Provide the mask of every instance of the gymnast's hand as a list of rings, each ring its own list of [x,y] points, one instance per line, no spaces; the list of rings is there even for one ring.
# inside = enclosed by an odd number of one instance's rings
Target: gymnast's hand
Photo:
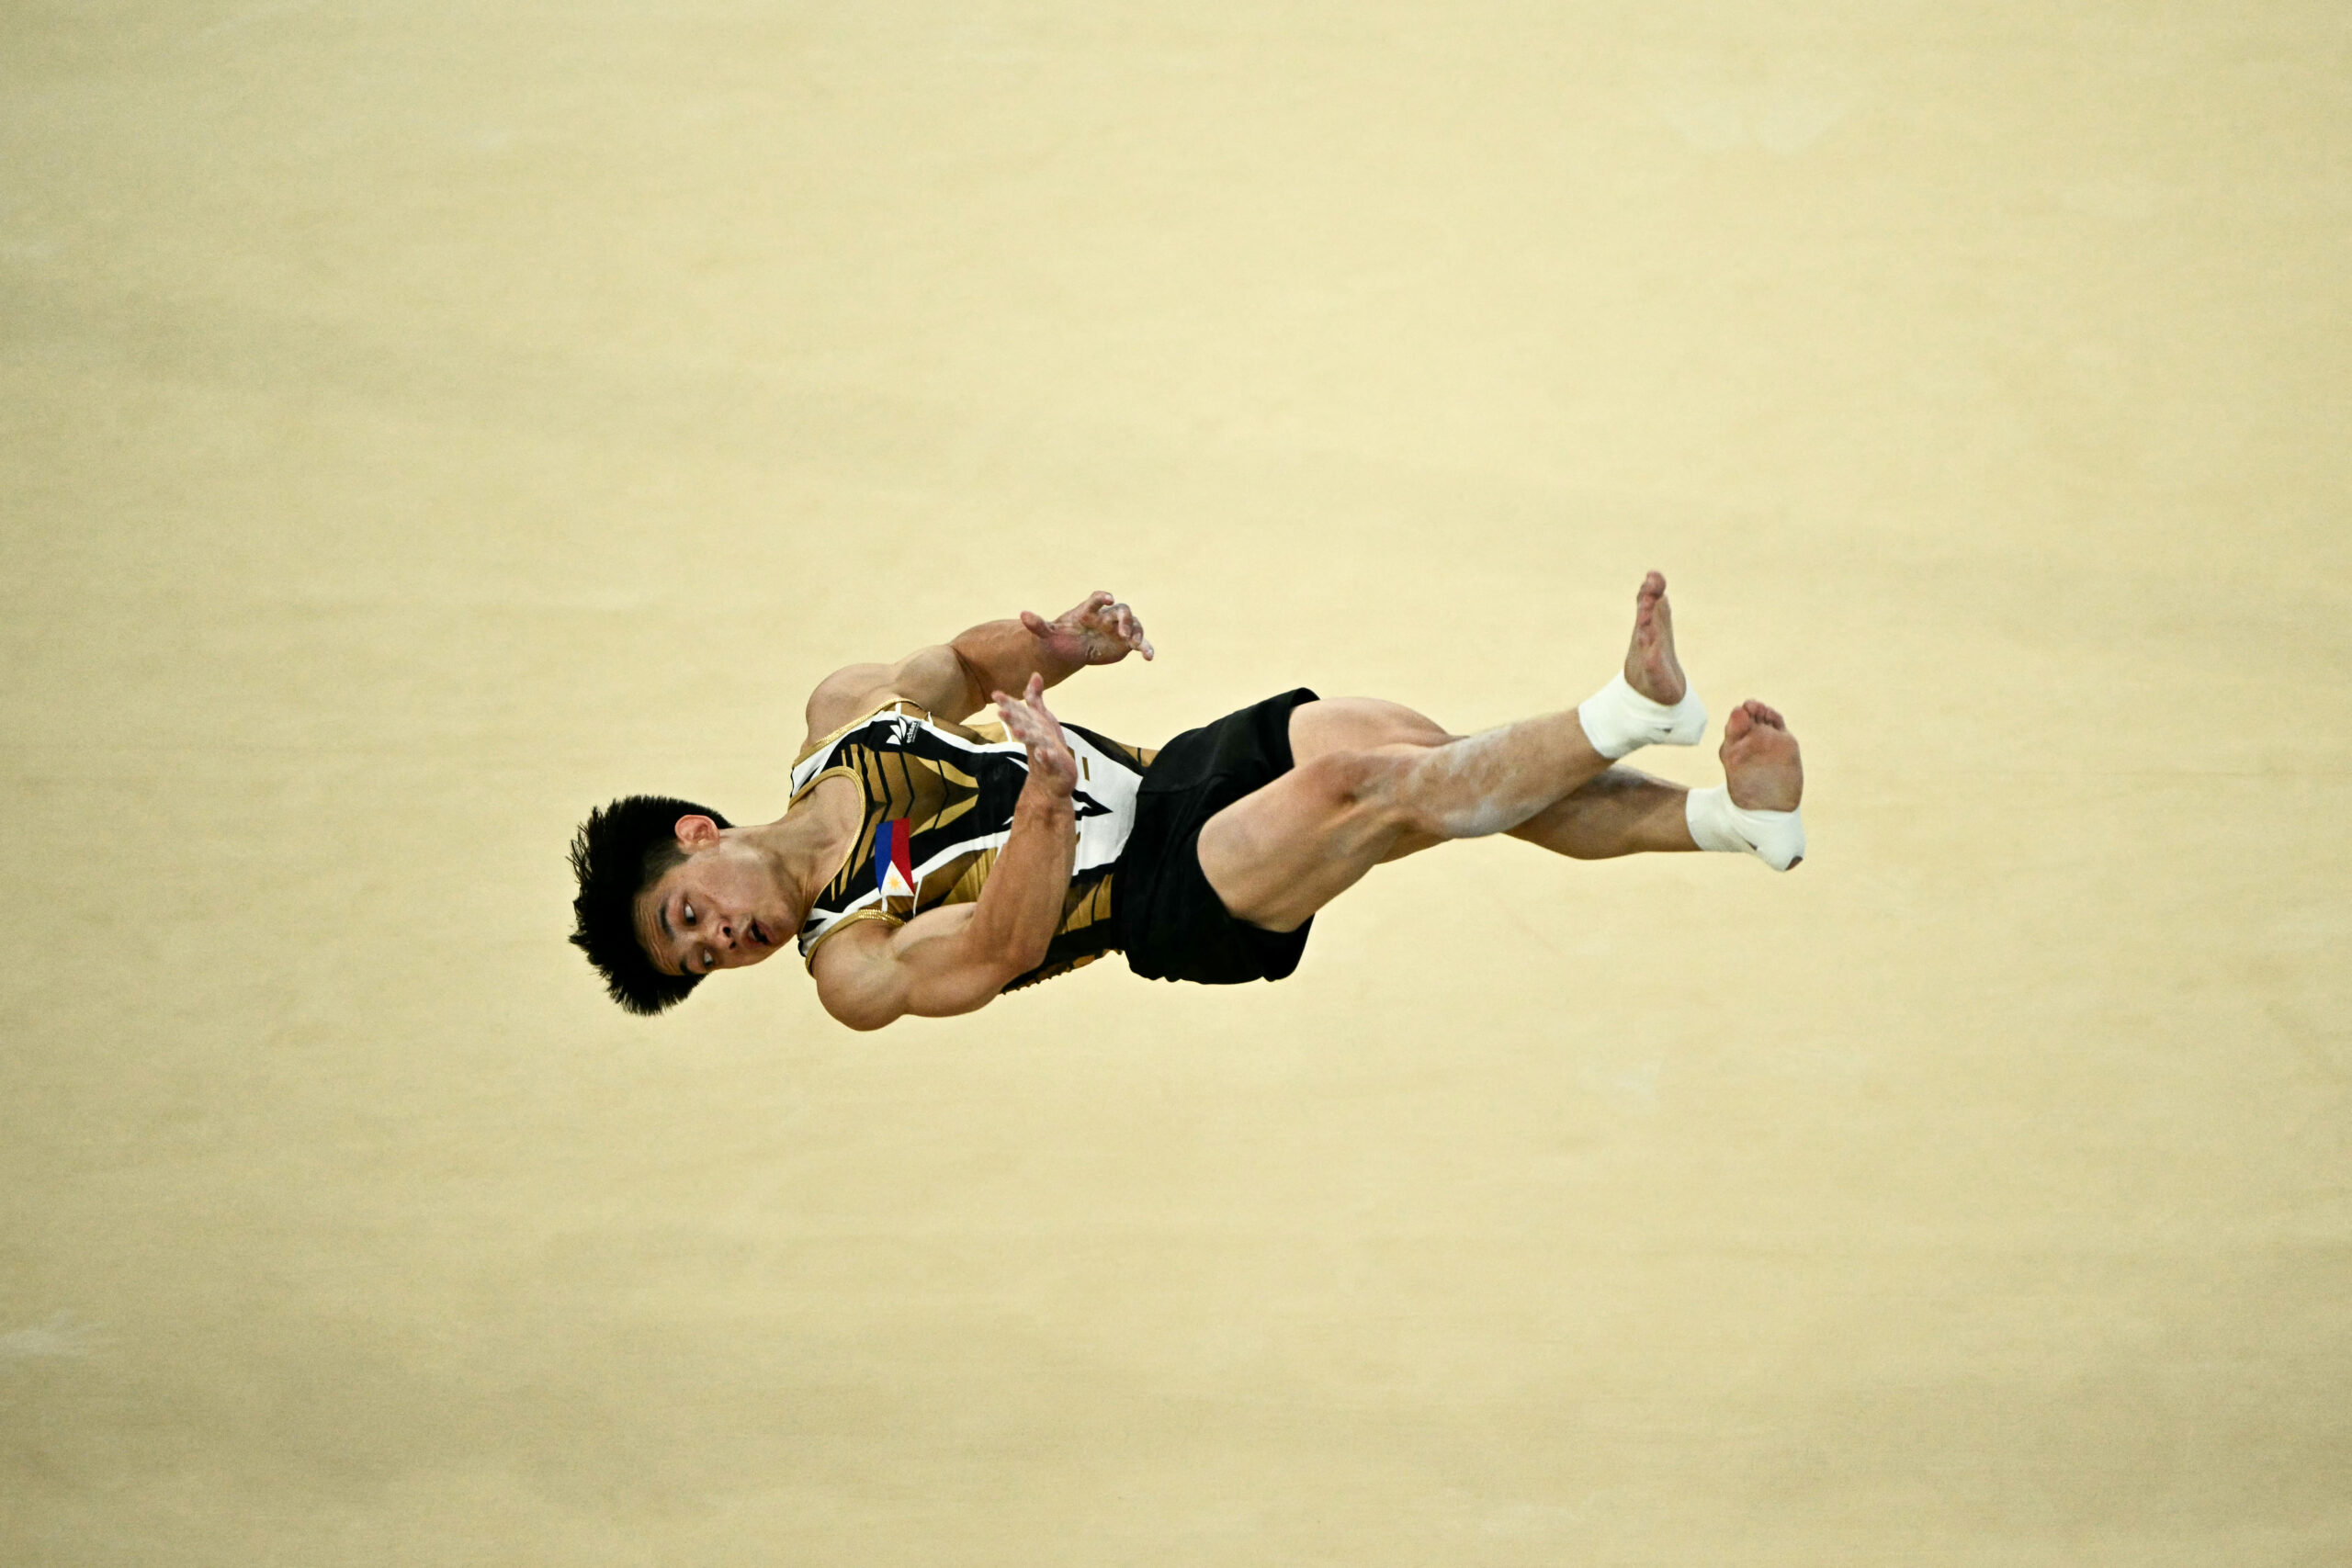
[[[1128,604],[1114,602],[1111,592],[1096,591],[1082,603],[1049,623],[1033,612],[1023,611],[1020,618],[1026,629],[1045,642],[1047,654],[1072,666],[1117,663],[1131,652],[1140,652],[1148,661],[1155,657],[1155,649]]]
[[[1077,781],[1077,764],[1057,721],[1042,702],[1045,684],[1042,675],[1032,675],[1023,696],[1016,699],[999,690],[991,697],[1009,734],[1025,748],[1029,767],[1029,790],[1042,789],[1049,802],[1069,803]]]

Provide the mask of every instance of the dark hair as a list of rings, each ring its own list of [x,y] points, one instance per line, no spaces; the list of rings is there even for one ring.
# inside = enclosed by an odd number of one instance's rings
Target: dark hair
[[[630,1012],[651,1016],[681,1002],[702,978],[695,974],[670,975],[657,969],[639,941],[636,921],[637,897],[687,855],[676,840],[675,826],[681,816],[707,815],[722,829],[730,826],[717,811],[678,798],[639,795],[620,799],[592,812],[576,832],[570,850],[570,862],[580,889],[573,902],[576,928],[570,939],[602,974],[613,998]]]

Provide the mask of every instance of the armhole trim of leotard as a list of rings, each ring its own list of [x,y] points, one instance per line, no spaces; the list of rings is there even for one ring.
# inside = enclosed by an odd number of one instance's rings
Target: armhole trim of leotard
[[[813,939],[803,955],[805,968],[813,968],[813,960],[826,941],[846,927],[865,920],[886,920],[895,927],[907,924],[905,919],[878,908],[868,908],[850,911],[839,916]]]
[[[848,764],[838,764],[821,770],[805,784],[792,793],[787,801],[787,807],[797,803],[825,780],[837,776],[857,779],[857,769]]]

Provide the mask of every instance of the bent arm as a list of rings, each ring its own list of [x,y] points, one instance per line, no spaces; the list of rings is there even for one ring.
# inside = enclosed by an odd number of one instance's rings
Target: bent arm
[[[891,931],[868,920],[843,931],[820,949],[811,966],[821,1003],[832,1017],[855,1030],[876,1030],[902,1016],[944,1017],[974,1011],[994,998],[1007,983],[1042,963],[1060,921],[1076,853],[1076,821],[1070,797],[1039,787],[1033,775],[1017,806],[1012,826],[976,903],[931,910]]]
[[[807,711],[810,737],[819,738],[861,716],[887,696],[905,697],[940,717],[958,721],[983,708],[993,690],[1021,690],[1032,673],[1042,675],[1049,686],[1066,678],[1078,666],[1049,659],[1042,642],[1018,618],[984,623],[968,629],[947,643],[921,649],[894,663],[869,663],[847,666],[828,677],[810,696]]]
[[[848,666],[825,679],[811,695],[807,710],[809,739],[815,740],[862,716],[888,696],[905,697],[944,719],[960,720],[988,705],[990,693],[1025,691],[1034,675],[1050,688],[1087,665],[1115,662],[1133,650],[1151,659],[1154,652],[1130,608],[1101,592],[1050,623],[1033,613],[972,626],[946,643],[922,649],[893,664],[873,663]]]
[[[851,927],[820,949],[812,967],[822,1003],[835,1018],[857,1030],[877,1029],[907,1014],[945,1016],[977,1010],[1012,979],[1043,963],[1060,921],[1076,857],[1074,795],[1078,769],[1059,726],[1042,700],[1043,677],[1033,673],[1020,699],[994,693],[998,713],[1026,753],[1027,774],[1007,837],[974,904],[922,914],[892,932],[878,932],[870,921]]]

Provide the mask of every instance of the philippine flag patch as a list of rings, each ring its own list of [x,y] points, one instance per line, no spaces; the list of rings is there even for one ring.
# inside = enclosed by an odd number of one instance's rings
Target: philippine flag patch
[[[885,898],[900,896],[912,897],[916,892],[910,859],[911,823],[907,819],[893,819],[884,822],[876,831],[875,869],[877,886]]]

